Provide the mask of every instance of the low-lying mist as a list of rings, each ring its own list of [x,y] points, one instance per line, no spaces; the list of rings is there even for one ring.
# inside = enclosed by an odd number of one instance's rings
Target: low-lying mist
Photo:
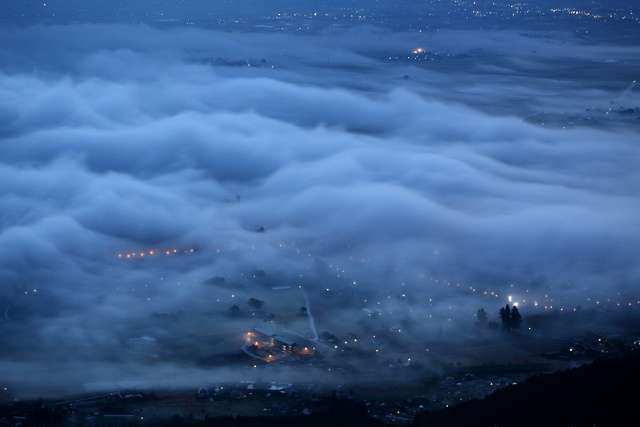
[[[589,108],[606,110],[628,83],[624,68],[605,81],[565,73],[563,64],[637,61],[638,49],[584,44],[565,35],[557,39],[488,32],[389,33],[369,28],[325,31],[311,36],[97,25],[3,28],[0,35],[0,325],[2,380],[30,395],[104,381],[136,381],[140,384],[191,385],[206,378],[248,378],[245,368],[225,368],[244,342],[241,334],[256,326],[280,327],[312,339],[307,319],[298,311],[308,304],[319,332],[362,337],[371,348],[382,345],[372,337],[379,331],[401,331],[385,339],[387,352],[416,354],[437,337],[470,337],[476,311],[483,306],[492,321],[507,302],[518,302],[523,315],[561,308],[637,306],[640,162],[637,127],[617,125],[602,114],[602,126],[536,126],[523,118],[538,113],[582,115]],[[435,61],[399,60],[420,48],[451,57]],[[276,322],[257,319],[246,302],[257,297]],[[623,101],[627,108],[638,106],[638,94],[631,90]],[[163,359],[160,363],[133,357],[138,353]],[[295,375],[296,369],[281,369],[280,376]],[[140,337],[152,343],[140,351]]]

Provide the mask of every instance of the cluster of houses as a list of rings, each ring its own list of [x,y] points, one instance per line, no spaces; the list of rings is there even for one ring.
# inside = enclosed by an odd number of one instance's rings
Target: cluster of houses
[[[445,407],[456,404],[460,402],[472,399],[480,399],[490,394],[499,389],[515,384],[511,379],[502,377],[491,377],[480,379],[473,374],[469,373],[460,378],[448,377],[441,381],[439,385],[433,393],[426,397],[433,403],[440,404]]]
[[[244,398],[250,395],[271,397],[272,396],[280,396],[296,398],[315,386],[312,384],[302,384],[294,386],[292,383],[251,381],[240,381],[235,383],[221,383],[212,388],[200,387],[195,394],[195,400],[200,401],[217,401],[232,398]]]
[[[593,359],[624,356],[632,352],[640,350],[640,338],[633,340],[618,335],[612,336],[606,336],[598,334],[595,332],[589,332],[573,338],[569,342],[569,346],[561,350],[544,353],[544,357],[559,359]]]

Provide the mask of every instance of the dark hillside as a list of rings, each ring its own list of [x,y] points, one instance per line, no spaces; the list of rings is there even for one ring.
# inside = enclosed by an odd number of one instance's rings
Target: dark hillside
[[[630,425],[630,420],[637,418],[638,385],[640,381],[640,353],[625,358],[601,360],[578,368],[551,374],[538,375],[519,384],[496,392],[484,399],[465,402],[442,411],[421,414],[414,420],[414,426],[539,426],[543,425],[552,426],[613,426]]]

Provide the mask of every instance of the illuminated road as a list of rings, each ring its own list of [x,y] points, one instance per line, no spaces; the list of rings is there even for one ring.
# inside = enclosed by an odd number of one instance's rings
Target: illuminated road
[[[315,321],[310,308],[310,301],[308,296],[304,289],[300,286],[300,291],[301,291],[305,299],[305,306],[307,310],[306,313],[308,317],[309,321],[309,326],[312,332],[314,337],[311,341],[318,342],[318,335],[315,326]]]

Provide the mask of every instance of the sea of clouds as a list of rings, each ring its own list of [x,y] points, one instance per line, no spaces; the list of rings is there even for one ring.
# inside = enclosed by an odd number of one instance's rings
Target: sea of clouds
[[[544,78],[546,70],[557,73],[558,61],[624,61],[639,57],[637,48],[549,42],[510,33],[393,34],[370,28],[326,31],[307,36],[270,33],[229,33],[192,29],[160,29],[112,25],[5,27],[0,32],[0,303],[5,365],[19,380],[65,369],[70,350],[79,344],[101,348],[118,345],[126,324],[149,317],[149,313],[181,310],[207,295],[201,286],[174,286],[179,280],[202,281],[216,275],[231,278],[259,269],[289,285],[320,261],[369,288],[367,292],[384,294],[400,286],[424,297],[441,293],[443,306],[457,298],[460,310],[473,314],[479,306],[504,304],[507,291],[541,299],[553,288],[556,301],[568,307],[588,304],[588,298],[636,298],[640,273],[636,256],[640,240],[640,148],[637,130],[626,127],[546,127],[529,124],[521,117],[547,109],[582,111],[594,104],[606,106],[618,93],[574,84],[570,73],[562,80]],[[421,46],[452,53],[486,52],[469,68],[432,68],[387,60]],[[433,278],[497,292],[503,297],[489,301],[438,291]],[[119,256],[153,250],[196,251],[164,262],[128,263]],[[156,287],[142,296],[128,290],[153,281]],[[639,97],[632,91],[625,102],[637,106]],[[539,78],[529,78],[522,71],[540,70]],[[170,278],[171,286],[160,285],[159,278]]]

